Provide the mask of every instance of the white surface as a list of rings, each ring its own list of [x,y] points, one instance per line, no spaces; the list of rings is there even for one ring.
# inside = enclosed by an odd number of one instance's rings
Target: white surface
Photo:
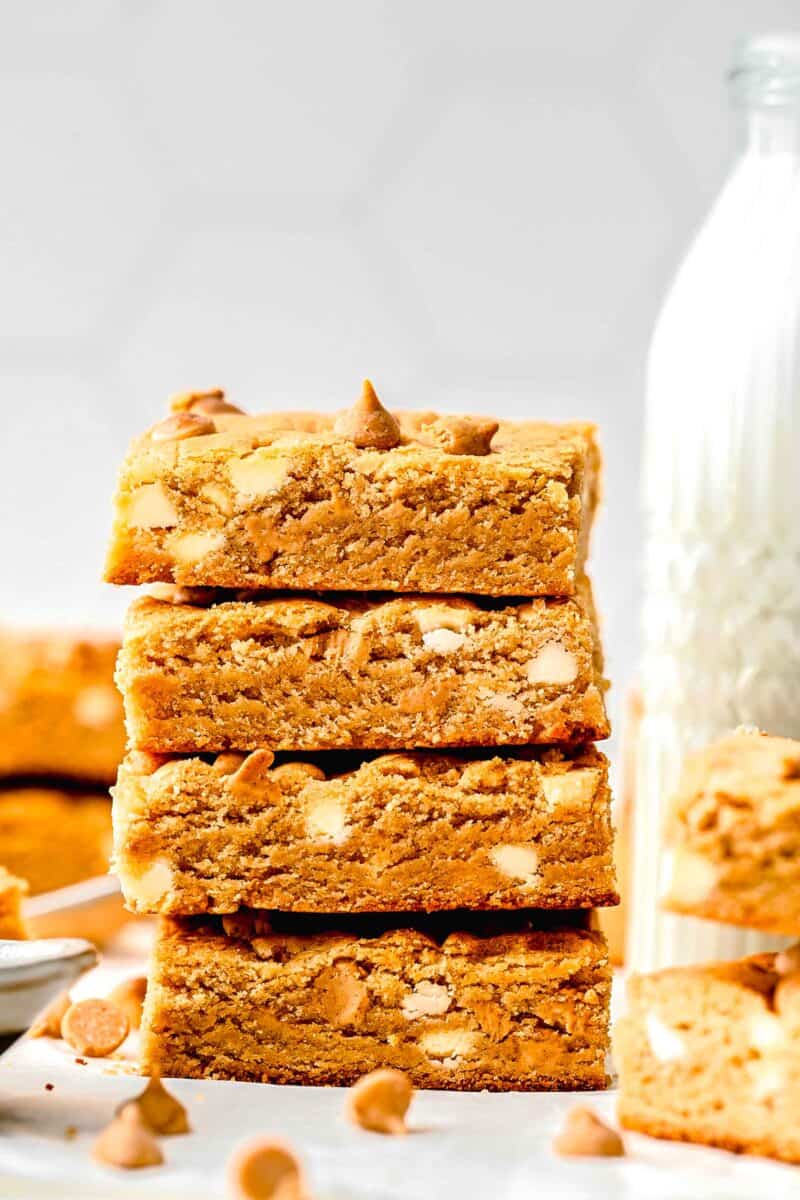
[[[234,1147],[247,1138],[265,1134],[288,1139],[306,1166],[315,1200],[527,1200],[557,1196],[573,1200],[616,1200],[620,1197],[654,1200],[750,1200],[757,1195],[800,1196],[800,1168],[627,1134],[628,1157],[624,1160],[561,1160],[549,1148],[571,1105],[588,1103],[613,1124],[615,1092],[566,1094],[465,1094],[420,1091],[412,1102],[409,1136],[397,1140],[355,1129],[342,1118],[344,1090],[178,1080],[169,1085],[189,1110],[192,1135],[161,1139],[166,1165],[137,1172],[119,1172],[91,1162],[91,1145],[120,1102],[137,1094],[143,1083],[132,1075],[136,1054],[135,1038],[129,1038],[112,1061],[90,1060],[82,1067],[64,1042],[22,1039],[0,1059],[0,1195],[11,1200],[137,1197],[162,1200],[211,1200],[225,1196],[225,1164]],[[104,994],[120,976],[133,973],[142,964],[134,956],[124,966],[100,967],[72,990],[75,996]],[[68,1125],[79,1129],[74,1141],[63,1137]]]
[[[656,308],[692,232],[720,183],[732,142],[722,81],[737,36],[798,24],[797,0],[577,0],[532,4],[527,0],[311,0],[295,5],[266,0],[40,0],[1,6],[0,99],[10,118],[0,128],[4,185],[0,193],[0,525],[2,532],[1,620],[115,620],[131,596],[98,584],[115,470],[129,438],[161,414],[168,391],[223,383],[246,405],[343,404],[369,373],[390,402],[525,415],[588,417],[601,423],[607,460],[607,510],[596,538],[594,571],[606,635],[613,713],[637,662],[639,557],[638,482],[644,352]]]

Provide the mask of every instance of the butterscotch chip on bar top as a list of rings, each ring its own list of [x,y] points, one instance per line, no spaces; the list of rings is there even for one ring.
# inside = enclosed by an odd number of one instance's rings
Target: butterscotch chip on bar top
[[[665,907],[680,913],[789,936],[800,936],[800,741],[769,736],[751,728],[741,728],[688,757],[677,792],[670,805],[665,829],[667,876]]]
[[[238,1148],[229,1161],[227,1175],[231,1195],[237,1200],[311,1200],[300,1164],[292,1149],[284,1142],[270,1138],[255,1138]]]
[[[65,630],[35,631],[0,629],[0,776],[54,776],[106,784],[112,781],[125,746],[121,699],[112,681],[119,644],[118,638]],[[0,854],[4,844],[0,837]]]
[[[604,939],[587,929],[565,926],[569,913],[547,923],[541,913],[465,914],[304,917],[243,911],[229,918],[163,918],[155,946],[142,1029],[142,1056],[145,1070],[171,1076],[314,1085],[345,1085],[380,1067],[406,1072],[412,1086],[464,1090],[585,1090],[605,1087],[610,971]]]
[[[380,1068],[362,1077],[350,1089],[346,1098],[345,1112],[349,1120],[367,1130],[392,1135],[404,1134],[407,1130],[406,1115],[412,1099],[414,1090],[408,1077],[404,1072],[387,1068]]]
[[[800,972],[781,976],[775,954],[760,954],[737,961],[671,969],[634,977],[628,983],[628,1006],[614,1033],[614,1052],[620,1080],[619,1115],[622,1126],[658,1137],[699,1143],[800,1163],[800,1133],[797,1122],[800,1078]]]
[[[125,1169],[135,1169],[161,1165],[164,1161],[164,1157],[152,1133],[144,1122],[140,1112],[135,1104],[127,1104],[100,1135],[94,1145],[92,1153],[93,1158],[100,1163]]]
[[[431,753],[365,755],[318,753],[313,764],[261,749],[248,756],[224,752],[214,758],[129,755],[122,765],[114,795],[115,867],[129,908],[144,913],[233,913],[241,906],[322,912],[474,909],[594,907],[616,903],[607,761],[595,748],[511,750],[507,756],[480,757]]]
[[[257,417],[234,412],[220,399],[188,398],[171,420],[133,442],[120,474],[105,578],[118,584],[164,581],[201,586],[449,592],[495,595],[574,595],[583,568],[599,487],[600,457],[591,424],[519,423],[418,411],[388,413],[368,384],[360,400],[342,413],[268,413]]]
[[[577,598],[516,601],[410,596],[391,598],[358,594],[250,594],[247,599],[226,599],[210,605],[169,604],[148,597],[135,600],[128,613],[116,679],[124,693],[129,739],[134,748],[163,752],[275,749],[358,749],[587,742],[608,736],[602,656],[589,584],[583,581]]]
[[[118,1048],[128,1035],[129,1025],[127,1015],[116,1005],[104,999],[84,999],[71,1004],[61,1020],[61,1036],[78,1054],[93,1057],[105,1057]]]

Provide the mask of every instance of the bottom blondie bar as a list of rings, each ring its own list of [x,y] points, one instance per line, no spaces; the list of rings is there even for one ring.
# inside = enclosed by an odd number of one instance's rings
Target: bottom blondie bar
[[[57,790],[30,787],[0,791],[0,851],[4,867],[26,880],[32,895],[65,886],[108,871],[111,846],[111,803],[104,795],[75,795]]]
[[[23,897],[27,891],[27,887],[24,881],[10,874],[4,867],[0,866],[0,939],[23,939],[26,935],[21,912],[21,905]]]
[[[346,1085],[376,1067],[406,1070],[415,1086],[464,1090],[525,1090],[592,1089],[605,1087],[610,971],[606,946],[601,934],[563,925],[532,928],[531,912],[494,917],[460,913],[425,918],[344,916],[314,918],[245,910],[223,918],[163,918],[153,955],[142,1026],[143,1068],[153,1074],[280,1083]]]
[[[669,969],[630,980],[628,1012],[614,1029],[615,1056],[620,1078],[619,1118],[624,1126],[658,1137],[707,1144],[800,1163],[800,1130],[796,1121],[800,1093],[800,972],[781,977],[777,969],[783,956],[761,954],[736,962]]]

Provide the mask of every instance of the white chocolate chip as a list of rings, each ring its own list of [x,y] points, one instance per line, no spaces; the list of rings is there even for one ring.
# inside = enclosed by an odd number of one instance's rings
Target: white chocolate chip
[[[214,506],[218,511],[227,516],[231,515],[233,511],[233,506],[231,498],[223,487],[210,483],[203,486],[200,490],[200,496]]]
[[[244,458],[231,462],[229,472],[232,483],[238,494],[244,497],[255,497],[279,490],[288,478],[288,461],[284,458],[278,457],[268,448],[262,448]]]
[[[113,687],[104,685],[92,685],[81,690],[75,700],[73,710],[77,722],[86,727],[94,729],[100,729],[111,724],[119,718],[119,695]]]
[[[165,859],[156,859],[140,874],[134,876],[129,873],[125,882],[129,882],[129,887],[122,890],[133,892],[138,905],[147,907],[158,904],[171,890],[173,882],[173,873],[170,865]]]
[[[717,882],[717,872],[714,864],[704,857],[681,848],[664,854],[664,876],[667,892],[678,902],[685,904],[693,904],[705,900],[713,891]]]
[[[306,806],[306,825],[311,837],[328,839],[338,843],[344,841],[347,835],[346,814],[344,806],[340,798],[325,794],[321,798],[313,800]]]
[[[657,1016],[651,1012],[646,1017],[646,1029],[651,1052],[656,1059],[662,1063],[677,1061],[686,1055],[687,1049],[685,1041],[674,1030],[670,1028]]]
[[[422,641],[426,648],[440,654],[448,654],[459,650],[466,640],[465,635],[445,628],[439,628],[423,634]]]
[[[445,1060],[449,1059],[453,1060],[470,1054],[474,1048],[476,1040],[476,1034],[467,1029],[449,1029],[429,1030],[423,1033],[419,1039],[419,1045],[421,1049],[428,1057]]]
[[[785,1067],[778,1062],[758,1060],[748,1065],[753,1087],[753,1096],[757,1103],[762,1103],[785,1088],[786,1084],[786,1074]]]
[[[531,885],[537,882],[539,861],[537,853],[531,847],[523,845],[505,844],[493,848],[490,853],[490,857],[496,868],[503,874],[520,880],[526,884]]]
[[[178,512],[160,481],[140,486],[131,494],[127,509],[127,521],[130,526],[136,528],[168,528],[178,524]]]
[[[416,608],[413,614],[419,629],[423,635],[435,630],[445,629],[460,632],[473,623],[477,606],[471,605],[462,606],[443,604],[434,604],[427,607]]]
[[[422,980],[416,986],[413,991],[401,1000],[401,1006],[405,1016],[410,1020],[423,1016],[439,1016],[448,1011],[451,1003],[451,998],[448,988],[444,985]]]
[[[545,644],[528,664],[527,671],[528,681],[533,684],[567,684],[573,682],[578,674],[578,666],[576,658],[558,642],[551,642]]]
[[[587,768],[579,768],[568,772],[542,776],[541,785],[545,800],[550,809],[575,808],[583,808],[594,796],[596,790],[598,771]]]
[[[753,1018],[749,1027],[749,1037],[750,1045],[763,1052],[769,1052],[780,1048],[786,1043],[786,1033],[783,1024],[778,1016],[770,1013],[763,1013]]]
[[[225,535],[221,533],[215,533],[194,532],[171,537],[169,544],[169,549],[174,559],[183,564],[190,565],[198,562],[214,551],[221,548],[225,542]]]

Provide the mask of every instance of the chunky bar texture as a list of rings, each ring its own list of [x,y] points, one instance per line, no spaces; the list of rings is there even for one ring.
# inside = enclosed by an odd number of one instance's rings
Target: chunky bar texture
[[[365,749],[570,742],[588,742],[608,735],[600,648],[587,585],[580,599],[538,599],[510,604],[424,597],[384,599],[342,594],[321,599],[299,594],[273,599],[237,599],[202,607],[147,598],[136,600],[129,611],[117,678],[124,695],[129,738],[133,747],[163,752],[185,752],[236,749]]]
[[[0,939],[20,940],[26,937],[21,908],[22,900],[28,890],[25,882],[9,873],[4,867],[0,866]]]
[[[27,881],[32,895],[65,886],[108,872],[111,847],[111,804],[106,796],[75,795],[61,791],[32,787],[0,791],[0,854],[4,866],[12,873]]]
[[[739,730],[689,758],[667,822],[668,880],[665,905],[673,911],[790,936],[800,935],[800,742],[768,736],[749,730]]]
[[[422,929],[404,925],[402,914],[382,923],[338,916],[315,922],[245,912],[222,920],[164,918],[153,956],[144,1014],[142,1050],[144,1070],[168,1075],[303,1084],[348,1084],[377,1066],[405,1069],[417,1087],[507,1090],[591,1089],[604,1087],[610,977],[606,947],[600,934],[573,928],[531,930],[522,917],[511,915],[470,932],[441,917]]]
[[[583,908],[616,903],[606,759],[592,748],[575,751],[518,752],[519,757],[468,758],[429,754],[387,754],[366,762],[358,755],[318,755],[315,762],[274,762],[271,752],[223,753],[210,762],[198,757],[169,759],[133,751],[123,763],[114,793],[115,866],[129,907],[136,911],[179,914],[230,913],[243,906],[301,912],[433,910],[459,908]]]
[[[120,474],[106,579],[131,585],[155,580],[205,586],[457,592],[497,595],[572,595],[582,569],[598,490],[599,455],[592,426],[584,424],[501,423],[490,443],[476,451],[468,429],[491,430],[496,423],[420,412],[398,413],[401,442],[386,449],[354,444],[352,437],[335,431],[336,414],[287,413],[256,416],[219,411],[198,424],[201,436],[169,437],[159,426],[133,443]]]
[[[112,782],[124,750],[125,739],[121,700],[112,680],[119,644],[117,639],[89,637],[65,632],[28,633],[0,631],[0,775],[54,775],[102,783]]]
[[[630,980],[628,1013],[615,1027],[614,1048],[620,1079],[619,1117],[624,1126],[658,1137],[706,1144],[800,1163],[800,1131],[796,1120],[800,1095],[800,974],[778,975],[775,955],[763,954],[736,962],[665,970]]]

